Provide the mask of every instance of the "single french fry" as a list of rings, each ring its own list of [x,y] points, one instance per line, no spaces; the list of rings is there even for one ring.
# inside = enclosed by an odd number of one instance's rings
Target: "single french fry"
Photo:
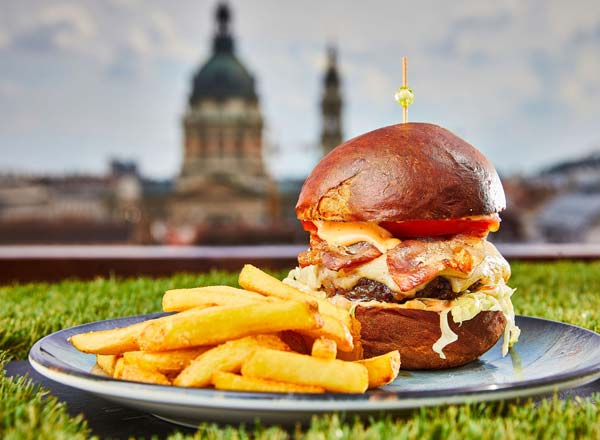
[[[325,389],[321,387],[309,385],[302,385],[255,378],[246,377],[232,373],[218,372],[212,376],[212,382],[216,389],[239,391],[264,392],[279,392],[288,393],[292,392],[299,393],[324,393]]]
[[[260,293],[267,296],[274,296],[283,299],[289,299],[299,301],[317,302],[320,314],[335,317],[348,327],[350,323],[351,318],[348,311],[329,302],[325,299],[316,297],[304,292],[284,283],[276,278],[264,272],[252,265],[246,263],[240,273],[238,282],[241,286],[248,290]]]
[[[286,284],[274,277],[266,273],[252,265],[246,263],[240,273],[238,278],[238,282],[244,289],[260,293],[267,296],[274,296],[283,299],[301,301],[305,301],[317,305],[317,298],[304,293],[293,287]]]
[[[266,347],[278,350],[289,350],[286,344],[276,335],[256,335],[230,341],[209,350],[204,353],[191,362],[175,379],[173,383],[178,386],[197,387],[205,387],[211,383],[211,378],[215,372],[221,371],[228,372],[236,372],[240,370],[243,361],[258,347]]]
[[[113,376],[115,368],[116,363],[120,356],[118,355],[96,355],[96,362],[99,367],[108,375]]]
[[[347,326],[336,318],[329,315],[321,314],[323,321],[323,326],[318,329],[301,330],[300,332],[316,339],[323,337],[334,340],[339,349],[348,352],[354,351],[354,340],[350,331]]]
[[[314,342],[312,347],[311,356],[324,359],[335,359],[337,354],[337,345],[333,340],[322,337],[314,340]]]
[[[124,359],[121,357],[119,357],[115,365],[113,373],[113,377],[116,378],[120,378],[122,374],[125,363]]]
[[[105,355],[117,355],[129,351],[139,350],[138,338],[143,329],[150,323],[156,320],[150,320],[124,327],[107,330],[85,333],[74,335],[69,338],[70,342],[80,351],[87,353],[91,353]]]
[[[368,388],[368,373],[366,367],[357,363],[337,360],[326,360],[296,353],[279,351],[265,348],[257,348],[242,364],[241,372],[243,376],[307,385],[319,386],[331,391],[351,393],[362,393]]]
[[[369,388],[377,388],[392,382],[398,375],[401,362],[399,350],[394,350],[382,355],[371,358],[355,361],[368,369],[369,384]]]
[[[189,289],[175,289],[166,291],[162,300],[162,304],[164,312],[178,312],[197,307],[202,307],[221,306],[250,304],[268,301],[267,297],[257,293],[228,286],[209,286]]]
[[[364,353],[361,341],[361,326],[360,321],[354,318],[351,319],[350,331],[353,340],[354,346],[352,350],[346,351],[342,350],[339,346],[338,349],[337,358],[342,360],[349,361],[353,361],[363,359]]]
[[[171,385],[171,383],[167,377],[161,373],[157,372],[158,371],[147,370],[138,366],[139,365],[130,364],[121,357],[117,362],[117,364],[114,377],[118,379],[140,382],[158,384],[167,385]]]
[[[161,351],[217,344],[246,336],[267,333],[274,333],[285,330],[317,329],[323,325],[320,315],[305,303],[290,301],[260,303],[234,307],[221,306],[204,309],[192,309],[172,315],[164,317],[149,323],[143,330],[137,339],[139,347],[145,351]]]
[[[207,347],[196,347],[188,349],[183,349],[159,352],[134,351],[124,353],[123,356],[126,363],[138,366],[146,370],[157,371],[164,374],[176,374],[188,366],[191,361],[213,347],[209,346]]]

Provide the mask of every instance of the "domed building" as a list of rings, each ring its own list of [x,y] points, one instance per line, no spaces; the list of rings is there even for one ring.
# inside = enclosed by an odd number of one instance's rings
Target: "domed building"
[[[211,230],[211,237],[215,236],[215,226],[234,231],[263,227],[270,222],[272,199],[271,192],[272,184],[265,172],[262,150],[263,144],[262,138],[263,120],[253,77],[236,55],[234,41],[230,31],[231,12],[225,4],[219,4],[216,13],[217,27],[210,58],[197,72],[193,78],[192,87],[183,121],[184,153],[181,171],[176,183],[176,193],[172,207],[173,216],[172,221],[176,224],[204,227]]]

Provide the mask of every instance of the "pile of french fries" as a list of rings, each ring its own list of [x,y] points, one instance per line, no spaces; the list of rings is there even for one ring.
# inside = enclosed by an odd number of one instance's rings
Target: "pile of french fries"
[[[107,374],[118,379],[141,382],[189,387],[213,387],[221,390],[316,393],[331,392],[359,393],[385,385],[397,377],[400,366],[400,352],[394,351],[371,359],[363,359],[360,344],[360,326],[348,310],[290,286],[251,265],[245,265],[239,276],[240,289],[227,286],[215,286],[170,290],[163,295],[163,311],[177,313],[125,327],[74,335],[69,340],[79,351],[96,354],[98,366]]]

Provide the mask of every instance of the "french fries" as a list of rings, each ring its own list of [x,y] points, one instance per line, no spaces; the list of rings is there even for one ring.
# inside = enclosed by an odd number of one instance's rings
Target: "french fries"
[[[324,337],[333,340],[342,351],[351,352],[354,348],[354,344],[352,336],[349,329],[344,324],[333,317],[326,315],[321,315],[323,322],[323,326],[318,329],[301,330],[300,333],[315,338]]]
[[[320,313],[332,316],[340,320],[344,325],[349,326],[351,318],[347,310],[343,309],[332,304],[325,299],[316,297],[304,292],[284,283],[276,278],[264,272],[252,265],[246,264],[241,271],[237,282],[243,287],[248,290],[260,293],[267,296],[274,296],[283,299],[313,302],[317,302]]]
[[[322,337],[315,340],[312,347],[311,356],[326,359],[335,359],[337,354],[337,345],[333,340]]]
[[[115,355],[105,355],[97,354],[96,357],[96,363],[104,372],[110,376],[114,375],[115,368],[117,361],[121,356]]]
[[[293,393],[313,393],[334,392],[357,393],[389,383],[397,377],[400,364],[399,351],[364,360],[360,339],[360,323],[353,318],[344,304],[334,303],[287,285],[251,265],[246,265],[240,274],[239,283],[244,289],[225,286],[214,286],[168,290],[163,297],[163,309],[174,314],[121,328],[75,335],[69,339],[75,347],[84,352],[95,354],[98,369],[117,379],[155,384],[194,387],[212,387],[223,390]]]
[[[316,302],[318,306],[319,312],[322,316],[324,321],[324,327],[318,331],[310,331],[304,332],[308,335],[316,338],[322,336],[332,339],[336,342],[340,350],[347,352],[353,351],[354,347],[352,335],[349,328],[352,324],[352,318],[347,310],[341,308],[334,305],[322,298],[318,298],[288,285],[255,267],[251,265],[246,264],[240,273],[238,281],[241,286],[248,290],[260,293],[264,295],[277,297],[283,299],[301,301],[306,301],[312,303]]]
[[[355,361],[358,363],[366,367],[368,371],[369,384],[369,388],[377,388],[392,382],[398,375],[401,362],[399,350],[395,350],[376,357]]]
[[[216,389],[227,390],[266,392],[281,392],[288,393],[292,392],[301,393],[324,393],[325,389],[318,386],[294,384],[269,380],[246,377],[232,373],[218,372],[213,375],[212,382]]]
[[[71,336],[68,340],[79,350],[86,353],[91,353],[105,355],[116,355],[121,354],[127,351],[139,350],[138,338],[145,326],[154,321],[146,321],[129,326],[101,331],[84,333]]]
[[[240,370],[242,363],[256,348],[263,347],[268,347],[280,350],[288,350],[289,348],[276,335],[261,335],[259,336],[251,336],[227,342],[204,353],[189,364],[174,380],[174,384],[179,386],[196,387],[204,387],[210,384],[212,375],[216,372],[237,372]]]
[[[136,365],[127,363],[124,358],[119,358],[115,367],[114,378],[132,381],[165,385],[171,385],[171,383],[166,376],[156,371],[147,370]]]
[[[274,277],[264,272],[252,265],[246,264],[241,271],[238,279],[238,283],[247,290],[260,293],[266,296],[273,296],[279,298],[288,300],[305,301],[316,306],[318,303],[318,298],[312,296],[304,293],[293,287],[286,284]]]
[[[260,294],[253,292],[228,286],[210,286],[190,289],[175,289],[166,291],[162,300],[162,307],[165,312],[178,312],[197,307],[226,306],[234,306],[268,301],[268,298]]]
[[[309,330],[320,328],[323,324],[321,317],[305,303],[290,301],[285,302],[262,303],[231,307],[225,306],[213,307],[206,309],[192,309],[158,319],[145,326],[139,335],[137,341],[140,348],[145,351],[160,351],[207,345],[213,345],[246,336],[264,333],[274,333],[285,330]]]
[[[339,349],[337,354],[337,358],[342,360],[351,361],[363,359],[364,355],[362,346],[361,341],[361,325],[358,320],[353,318],[350,327],[350,331],[352,338],[354,342],[354,346],[352,350],[348,351],[344,351]]]
[[[166,375],[179,373],[190,364],[190,362],[212,347],[208,346],[206,347],[198,347],[160,352],[133,351],[124,353],[123,357],[126,363],[136,365],[144,369],[152,371],[156,371]]]
[[[243,376],[307,385],[319,386],[331,391],[349,393],[361,393],[367,390],[368,384],[368,371],[366,367],[358,363],[335,360],[326,360],[291,352],[285,352],[264,348],[258,348],[242,365],[241,372]]]

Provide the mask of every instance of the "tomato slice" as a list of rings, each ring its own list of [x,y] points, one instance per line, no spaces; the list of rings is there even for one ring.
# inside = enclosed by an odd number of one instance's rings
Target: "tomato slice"
[[[380,222],[379,225],[390,232],[394,237],[399,238],[427,237],[449,235],[464,234],[482,237],[491,231],[497,231],[499,227],[500,219],[496,213],[491,215],[470,218],[468,217],[455,219],[437,220],[416,220],[397,222]],[[304,230],[310,233],[317,233],[318,229],[312,221],[302,221],[302,225]]]
[[[317,233],[318,229],[315,224],[311,221],[303,221],[305,220],[301,221],[304,230],[310,233]]]
[[[391,232],[395,237],[400,238],[426,237],[446,235],[466,234],[483,237],[490,231],[495,231],[498,229],[500,220],[498,215],[494,214],[489,216],[473,218],[464,218],[441,220],[416,220],[400,222],[381,222],[380,226]]]

